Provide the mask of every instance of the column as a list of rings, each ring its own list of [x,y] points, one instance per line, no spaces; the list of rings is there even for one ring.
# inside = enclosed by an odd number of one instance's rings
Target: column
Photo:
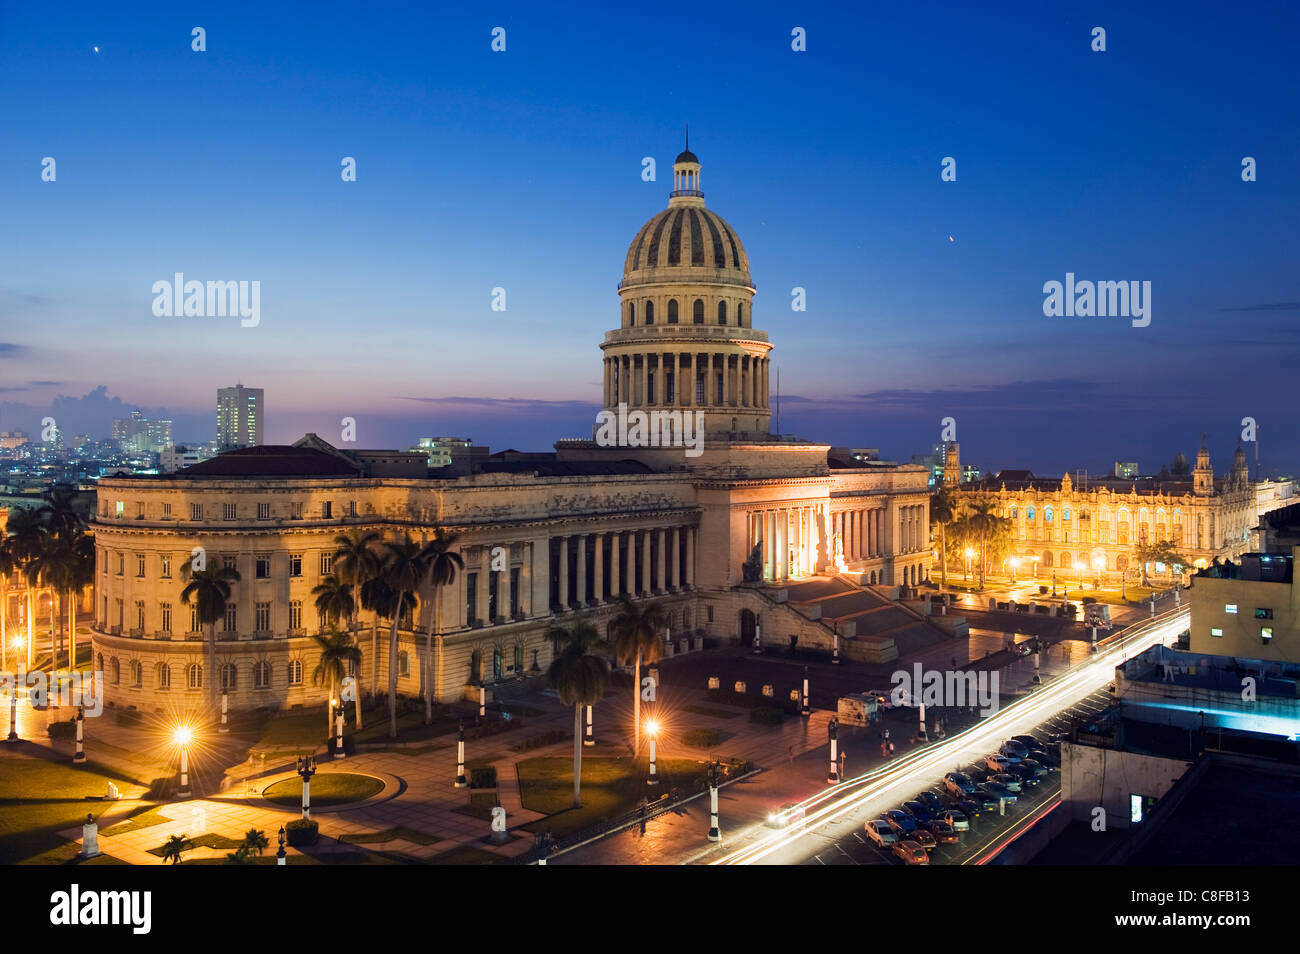
[[[675,526],[672,530],[671,539],[671,570],[670,583],[675,590],[681,588],[681,576],[680,543],[681,539],[680,528]],[[752,543],[750,549],[752,550]]]
[[[532,569],[534,544],[530,541],[523,545],[519,590],[519,610],[525,618],[531,616],[533,603],[532,596],[533,573]]]
[[[490,549],[487,545],[480,548],[480,564],[477,579],[476,607],[478,619],[485,624],[490,623],[489,607]]]
[[[593,602],[598,603],[604,602],[604,583],[603,546],[604,534],[596,534],[593,538],[593,570],[594,574],[592,598]]]
[[[658,550],[656,562],[656,572],[655,576],[656,590],[661,592],[667,589],[666,568],[667,533],[665,528],[660,528],[658,532]]]
[[[627,542],[627,558],[625,592],[629,597],[635,597],[637,593],[636,560],[636,546],[637,530],[629,531]]]
[[[612,599],[617,599],[624,591],[622,585],[623,581],[620,573],[620,554],[622,538],[622,533],[615,532],[610,535],[610,594]]]
[[[579,534],[576,539],[577,546],[576,551],[575,571],[576,575],[575,585],[576,591],[576,606],[580,608],[585,607],[587,598],[586,573],[586,534]]]
[[[651,591],[651,531],[647,529],[642,532],[641,575],[641,586],[640,591],[644,594],[649,595]]]
[[[565,609],[569,606],[568,571],[568,540],[567,536],[561,536],[559,547],[559,585],[558,602],[561,609]]]
[[[729,363],[727,354],[718,355],[720,360],[722,373],[723,399],[722,404],[729,407],[731,403],[731,387],[729,377]]]
[[[498,580],[498,606],[499,614],[502,618],[507,620],[511,618],[514,607],[512,606],[510,592],[511,566],[511,545],[507,544],[502,546],[505,552],[504,571],[497,571],[501,574]]]
[[[693,588],[695,584],[695,538],[696,532],[694,527],[687,528],[686,553],[686,585]]]

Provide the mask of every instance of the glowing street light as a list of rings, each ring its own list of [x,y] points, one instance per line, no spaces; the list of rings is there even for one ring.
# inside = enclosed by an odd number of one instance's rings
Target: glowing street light
[[[187,798],[191,796],[188,773],[188,749],[193,740],[193,730],[187,726],[178,726],[173,733],[173,741],[180,749],[180,784],[177,794],[179,798]]]
[[[649,771],[647,785],[652,786],[659,784],[657,775],[656,752],[656,741],[660,726],[659,721],[650,718],[645,725],[646,733],[649,739]]]
[[[972,547],[967,547],[964,552],[966,557],[965,574],[965,580],[969,582],[971,560],[975,557],[975,551]]]
[[[1021,561],[1018,557],[1012,557],[1008,562],[1011,568],[1011,583],[1016,584],[1016,573]]]
[[[1093,559],[1092,564],[1096,573],[1094,588],[1100,591],[1100,574],[1105,562],[1103,557],[1098,556]]]
[[[1086,566],[1082,561],[1076,560],[1073,565],[1074,568],[1079,577],[1079,587],[1082,589],[1084,585],[1084,581],[1083,576]]]

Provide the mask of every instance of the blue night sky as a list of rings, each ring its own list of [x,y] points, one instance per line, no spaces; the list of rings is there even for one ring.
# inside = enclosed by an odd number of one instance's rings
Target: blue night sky
[[[1300,202],[1300,99],[1294,53],[1300,20],[1295,4],[1013,4],[995,15],[974,4],[855,5],[853,12],[795,3],[610,6],[338,4],[222,4],[0,5],[0,237],[0,429],[28,427],[53,412],[69,431],[107,432],[109,418],[136,407],[173,416],[177,439],[211,439],[216,388],[237,383],[266,388],[270,440],[288,442],[310,429],[337,441],[341,416],[356,417],[361,446],[403,446],[421,436],[458,434],[501,448],[546,449],[556,437],[589,436],[600,393],[600,338],[619,322],[616,290],[628,244],[642,223],[663,208],[687,121],[708,204],[739,231],[758,287],[754,320],[776,343],[784,432],[907,459],[937,441],[941,417],[956,417],[964,461],[1054,473],[1133,459],[1152,472],[1207,433],[1217,469],[1227,466],[1245,415],[1258,419],[1265,471],[1300,471],[1294,371],[1300,352],[1300,295],[1296,232]],[[155,318],[151,286],[179,271],[191,279],[261,281],[261,325],[243,329],[236,318]],[[1152,320],[1044,317],[1042,285],[1069,272],[1081,279],[1151,281]],[[341,157],[357,158],[358,182],[340,181]],[[957,158],[957,182],[939,181],[943,156]],[[207,29],[207,53],[191,52],[191,27]],[[642,156],[658,160],[658,182],[641,181]],[[1258,182],[1241,181],[1242,156],[1256,157]],[[1092,27],[1107,29],[1107,52],[1090,50]],[[56,158],[57,182],[41,182],[42,157]],[[807,28],[807,52],[791,51],[793,27]],[[493,287],[507,289],[507,312],[490,310]],[[791,311],[792,287],[806,288],[807,311]],[[506,28],[507,52],[490,51],[495,26]]]

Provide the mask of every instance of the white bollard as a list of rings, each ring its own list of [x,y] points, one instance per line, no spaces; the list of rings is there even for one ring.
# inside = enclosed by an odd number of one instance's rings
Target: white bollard
[[[921,741],[925,741],[928,739],[926,726],[925,711],[925,705],[921,701],[918,706],[919,727],[918,736]]]
[[[838,762],[837,739],[833,738],[830,741],[830,763],[827,781],[828,784],[837,784],[840,780],[838,774]]]
[[[226,689],[221,692],[221,704],[219,733],[229,733],[228,718],[228,695]]]
[[[708,832],[708,840],[711,842],[720,842],[722,839],[719,823],[719,808],[718,801],[719,797],[717,785],[710,783],[710,828]]]
[[[594,737],[593,714],[593,706],[589,705],[585,707],[585,733],[583,743],[584,746],[594,746],[596,743]]]
[[[84,749],[84,710],[79,707],[76,718],[76,750],[73,757],[73,763],[82,763],[86,761]]]

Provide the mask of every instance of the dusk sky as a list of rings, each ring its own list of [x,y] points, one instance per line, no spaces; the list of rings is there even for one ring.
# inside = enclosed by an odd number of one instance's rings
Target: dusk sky
[[[463,435],[499,448],[546,450],[557,437],[589,436],[600,398],[601,338],[619,322],[617,287],[628,245],[643,222],[664,208],[687,122],[707,202],[745,241],[757,290],[753,323],[774,341],[782,432],[907,459],[939,440],[940,418],[955,417],[964,462],[1054,474],[1135,459],[1150,473],[1207,434],[1217,471],[1227,468],[1245,416],[1258,420],[1265,472],[1300,471],[1295,369],[1300,355],[1300,85],[1294,59],[1300,19],[1296,4],[1011,4],[995,13],[974,3],[856,5],[852,13],[802,3],[602,5],[557,14],[535,4],[225,4],[0,5],[0,429],[38,429],[41,416],[106,437],[109,419],[136,407],[173,417],[177,439],[211,440],[217,387],[265,387],[269,441],[290,442],[310,430],[337,442],[340,417],[357,418],[359,446],[407,446],[423,435]],[[188,279],[261,282],[261,324],[247,329],[236,318],[154,317],[152,286],[179,271]],[[1151,325],[1135,328],[1128,318],[1045,317],[1043,284],[1075,279],[1151,282]],[[342,157],[356,157],[357,182],[340,180]],[[956,182],[939,179],[944,156],[956,158]],[[791,51],[793,28],[807,29],[807,52]],[[190,50],[194,26],[206,29],[206,53]],[[1257,160],[1257,182],[1242,181],[1243,156]],[[644,156],[656,158],[657,182],[641,180]],[[56,159],[57,181],[41,181],[43,157]],[[806,288],[807,311],[791,310],[793,287]],[[1091,50],[1093,27],[1106,28],[1106,52]],[[506,289],[507,311],[490,309],[495,286]],[[491,51],[496,26],[506,28],[506,52]]]

